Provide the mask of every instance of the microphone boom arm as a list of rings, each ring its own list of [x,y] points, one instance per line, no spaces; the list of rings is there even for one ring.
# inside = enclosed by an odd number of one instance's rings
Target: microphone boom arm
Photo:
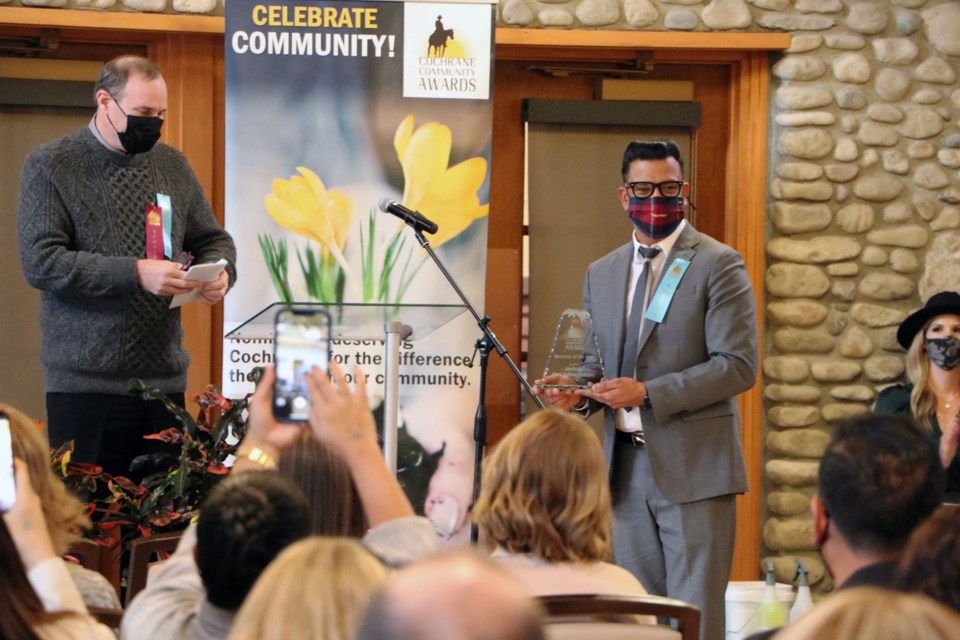
[[[488,316],[481,317],[479,313],[459,287],[456,282],[435,253],[429,243],[420,230],[415,228],[415,236],[421,246],[431,258],[472,315],[492,347],[505,362],[520,382],[523,387],[541,410],[545,408],[541,400],[532,393],[532,388],[519,369],[510,357],[507,350],[497,338],[489,326],[492,319]]]

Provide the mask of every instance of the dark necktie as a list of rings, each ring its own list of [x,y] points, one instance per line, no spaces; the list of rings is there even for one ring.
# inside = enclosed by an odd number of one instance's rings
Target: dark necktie
[[[651,266],[651,262],[661,250],[658,246],[647,247],[638,246],[639,255],[643,257],[643,267],[635,288],[625,335],[623,354],[619,373],[620,377],[634,377],[638,355],[639,338],[645,311],[648,303]]]

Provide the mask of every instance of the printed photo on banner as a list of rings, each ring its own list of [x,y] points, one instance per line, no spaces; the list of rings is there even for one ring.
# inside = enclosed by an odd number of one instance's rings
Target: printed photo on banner
[[[273,303],[323,303],[334,318],[333,359],[352,371],[356,365],[367,380],[381,425],[384,372],[383,318],[356,320],[350,305],[393,305],[394,319],[416,328],[401,344],[399,474],[416,509],[430,518],[441,537],[466,542],[472,494],[472,424],[477,402],[478,370],[473,366],[475,342],[481,333],[467,313],[439,326],[422,325],[415,311],[429,305],[455,305],[461,302],[416,240],[411,228],[377,206],[381,199],[397,202],[436,223],[439,230],[426,238],[472,303],[482,311],[485,281],[492,103],[489,98],[494,6],[488,3],[327,2],[280,0],[268,4],[226,3],[226,224],[238,247],[239,282],[225,302],[224,323],[227,334]],[[456,56],[463,62],[431,77],[475,80],[476,94],[432,92],[407,96],[404,88],[412,67],[409,57],[430,58],[429,41],[439,22],[454,33],[432,57]],[[223,391],[230,398],[252,392],[251,371],[273,363],[272,338],[261,336],[240,340],[224,339]],[[409,47],[415,37],[422,41],[414,55]]]
[[[490,94],[490,71],[492,60],[492,33],[493,25],[488,5],[476,4],[444,4],[407,2],[405,6],[404,35],[404,67],[403,96],[412,98],[488,99]]]

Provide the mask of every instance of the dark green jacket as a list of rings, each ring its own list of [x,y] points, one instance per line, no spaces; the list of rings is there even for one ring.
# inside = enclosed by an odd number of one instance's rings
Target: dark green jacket
[[[910,404],[910,395],[913,388],[912,384],[896,385],[886,388],[879,394],[874,409],[876,413],[884,413],[912,415]],[[946,502],[960,502],[960,456],[956,456],[947,469]],[[942,433],[935,415],[931,415],[930,418],[933,429],[933,440],[939,451],[939,443]]]

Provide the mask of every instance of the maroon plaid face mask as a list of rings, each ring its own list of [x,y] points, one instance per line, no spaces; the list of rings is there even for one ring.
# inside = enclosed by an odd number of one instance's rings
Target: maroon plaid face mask
[[[637,229],[642,235],[657,240],[667,237],[677,228],[684,217],[686,206],[683,196],[667,197],[658,197],[640,198],[630,197],[628,205],[628,210],[631,220]]]

